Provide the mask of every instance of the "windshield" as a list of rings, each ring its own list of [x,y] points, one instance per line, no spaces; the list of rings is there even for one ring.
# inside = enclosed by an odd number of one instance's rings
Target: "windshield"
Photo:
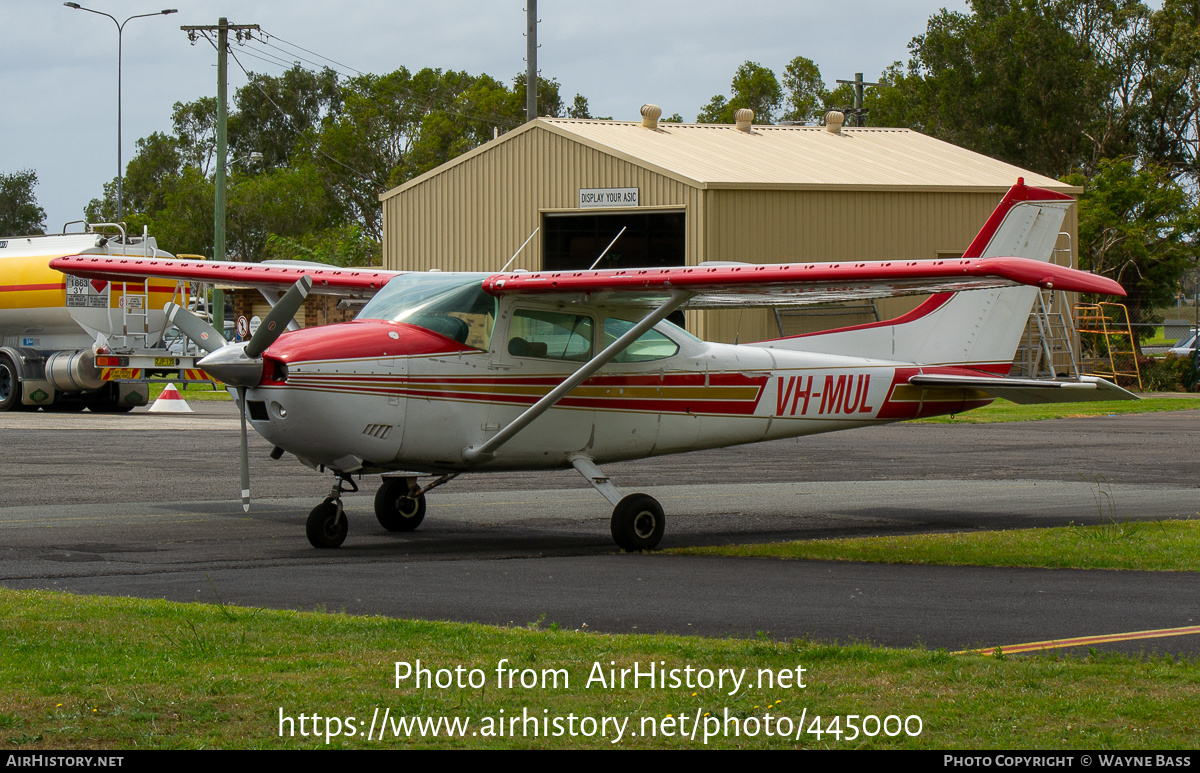
[[[384,287],[357,315],[356,319],[374,319],[405,323],[422,327],[466,345],[486,350],[489,344],[496,313],[496,299],[483,291],[482,282],[489,274],[439,273],[438,272],[404,274],[393,278]]]

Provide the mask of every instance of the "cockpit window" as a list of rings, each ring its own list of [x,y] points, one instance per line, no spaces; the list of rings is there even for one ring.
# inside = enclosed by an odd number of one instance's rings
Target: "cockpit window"
[[[482,283],[488,274],[470,274],[412,273],[395,276],[358,314],[357,319],[377,319],[410,324],[424,328],[471,347],[488,350],[496,313],[496,298],[482,291]]]

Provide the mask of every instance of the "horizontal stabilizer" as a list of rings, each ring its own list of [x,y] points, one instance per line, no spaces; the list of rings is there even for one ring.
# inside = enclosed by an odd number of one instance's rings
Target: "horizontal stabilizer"
[[[995,397],[1021,404],[1090,402],[1120,400],[1139,400],[1138,396],[1106,380],[1091,376],[1081,376],[1079,380],[1046,380],[938,374],[919,374],[909,378],[909,383],[916,386],[931,387],[968,388],[983,391]]]

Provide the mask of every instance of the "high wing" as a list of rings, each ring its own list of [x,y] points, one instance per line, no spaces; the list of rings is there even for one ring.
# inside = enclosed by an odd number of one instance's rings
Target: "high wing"
[[[681,290],[689,295],[681,308],[705,308],[806,305],[848,300],[1025,285],[1069,291],[1124,295],[1121,286],[1109,278],[1016,256],[967,259],[755,265],[751,264],[637,269],[493,274],[482,281],[485,291],[496,296],[517,294],[609,305],[656,307]],[[79,255],[57,258],[49,264],[56,270],[81,277],[114,281],[139,281],[149,276],[209,282],[274,291],[284,290],[305,274],[313,279],[312,293],[368,298],[401,272],[376,269],[157,259],[121,258]]]
[[[1108,278],[1019,256],[917,261],[893,261],[756,265],[750,264],[619,270],[498,274],[484,279],[484,289],[492,295],[526,294],[561,300],[602,304],[657,306],[681,290],[689,295],[681,307],[691,309],[762,306],[792,306],[904,295],[937,293],[1020,285],[1079,292],[1126,295],[1118,283]]]
[[[148,277],[155,277],[254,288],[264,292],[279,292],[292,286],[301,276],[308,275],[313,281],[311,293],[357,298],[371,297],[391,279],[402,272],[371,268],[344,268],[290,262],[248,263],[204,261],[173,259],[113,258],[105,256],[76,255],[57,258],[50,262],[50,267],[61,272],[84,278],[121,282],[139,282]]]

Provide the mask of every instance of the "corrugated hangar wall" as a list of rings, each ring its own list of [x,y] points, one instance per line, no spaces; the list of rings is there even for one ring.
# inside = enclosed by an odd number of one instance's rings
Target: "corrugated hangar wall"
[[[456,165],[433,171],[418,183],[384,199],[384,268],[396,270],[424,270],[497,271],[540,224],[542,212],[577,209],[579,188],[639,187],[639,210],[655,207],[682,209],[687,213],[687,263],[695,264],[702,247],[699,189],[549,132],[534,129],[506,142],[498,143]],[[514,263],[514,267],[539,271],[542,243],[539,232]]]
[[[705,260],[731,260],[764,263],[796,261],[919,259],[957,256],[965,249],[1003,196],[1004,190],[981,192],[939,191],[916,187],[910,190],[809,190],[719,187],[703,188],[534,126],[475,150],[464,160],[436,170],[384,196],[384,267],[396,270],[498,271],[549,212],[603,212],[577,209],[580,188],[639,188],[639,211],[665,207],[686,212],[685,261],[690,266]],[[778,321],[770,309],[688,312],[688,330],[708,340],[749,342],[780,336]],[[543,246],[539,232],[512,266],[540,271]],[[899,298],[877,301],[879,315],[886,320],[914,308],[922,298]],[[1073,207],[1063,229],[1073,235],[1078,231]]]
[[[707,227],[708,260],[739,260],[757,263],[800,261],[813,262],[855,260],[927,259],[961,256],[1003,196],[1004,191],[977,193],[922,191],[807,191],[709,190]],[[708,311],[704,336],[712,340],[749,342],[780,336],[775,315],[754,310]],[[877,300],[878,311],[882,319],[894,318],[916,307],[926,295]],[[1072,234],[1077,231],[1073,206],[1063,229]],[[1069,239],[1060,236],[1061,246],[1066,247]]]

